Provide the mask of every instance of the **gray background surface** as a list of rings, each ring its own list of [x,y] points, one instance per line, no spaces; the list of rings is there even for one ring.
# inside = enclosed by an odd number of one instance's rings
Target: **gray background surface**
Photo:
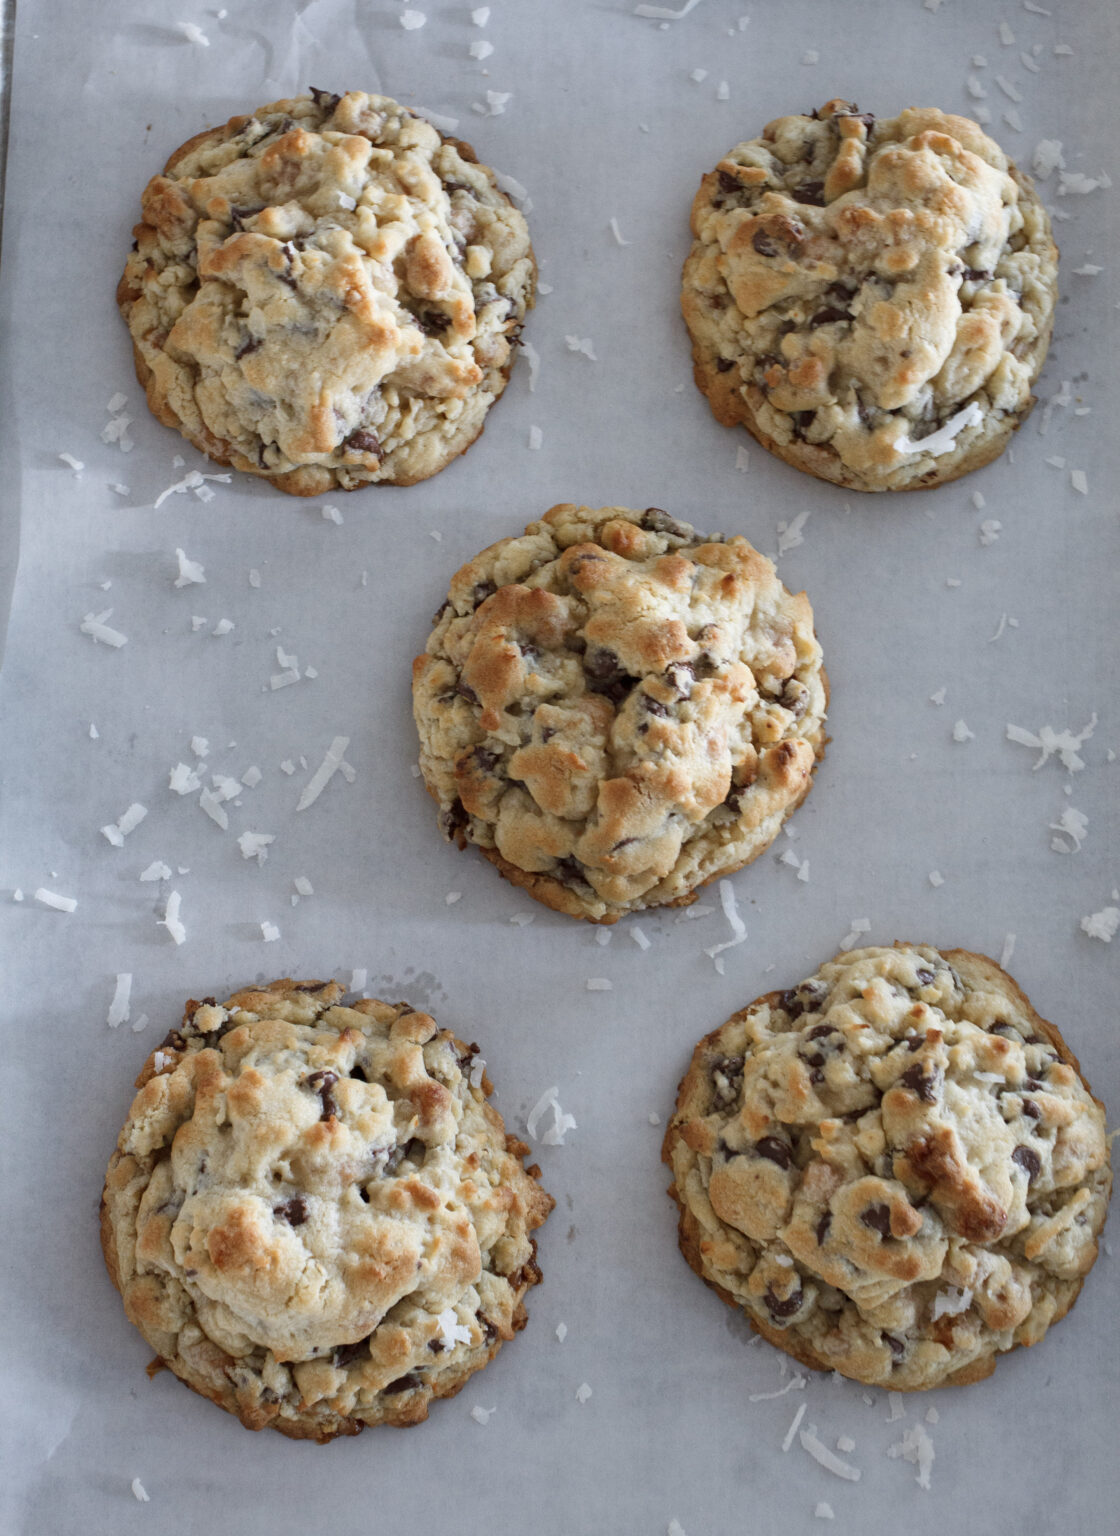
[[[872,942],[897,936],[1001,954],[1037,1006],[1066,1032],[1095,1088],[1115,1111],[1118,942],[1086,937],[1080,917],[1113,903],[1119,882],[1116,703],[1118,14],[1114,6],[1048,0],[1049,16],[1004,3],[708,0],[665,29],[633,15],[633,0],[494,0],[488,27],[470,25],[470,3],[413,0],[427,24],[404,31],[396,3],[231,1],[222,22],[213,7],[166,0],[20,0],[1,312],[9,437],[0,502],[23,536],[0,704],[0,945],[4,956],[4,1471],[0,1529],[68,1536],[71,1532],[662,1532],[676,1518],[689,1536],[817,1530],[826,1499],[841,1530],[1100,1532],[1115,1513],[1116,1260],[1104,1253],[1071,1319],[972,1388],[907,1400],[895,1424],[884,1393],[818,1377],[780,1399],[750,1402],[789,1380],[781,1357],[691,1276],[677,1248],[651,1114],[665,1118],[694,1039],[761,992],[806,976],[868,918]],[[412,1431],[379,1430],[326,1449],[250,1434],[166,1374],[145,1377],[148,1352],[102,1270],[95,1214],[104,1168],[144,1055],[175,1020],[186,997],[280,975],[369,974],[369,990],[433,1007],[440,1021],[481,1044],[512,1129],[552,1083],[579,1124],[564,1147],[539,1151],[557,1203],[527,1331],[456,1399]],[[453,569],[560,500],[659,506],[777,550],[776,525],[809,510],[803,542],[780,560],[786,583],[809,590],[833,685],[832,743],[793,840],[734,878],[749,936],[718,975],[701,950],[730,936],[714,895],[707,919],[642,916],[648,953],[620,925],[601,949],[592,929],[547,912],[439,839],[415,761],[407,677]],[[482,158],[526,184],[543,279],[525,335],[542,356],[533,394],[523,358],[482,440],[435,480],[333,497],[343,526],[242,477],[206,503],[158,493],[192,467],[213,467],[147,415],[112,299],[144,182],[183,139],[231,114],[314,85],[380,90],[458,119]],[[738,140],[839,93],[887,116],[909,104],[992,111],[992,131],[1027,166],[1039,138],[1061,138],[1070,170],[1110,173],[1117,186],[1057,197],[1057,176],[1043,184],[1063,250],[1063,296],[1040,400],[1071,380],[1078,408],[1054,410],[1043,438],[1041,405],[1008,456],[960,484],[897,498],[860,498],[811,481],[717,426],[692,384],[677,287],[698,176]],[[207,769],[262,769],[222,832],[166,781],[197,733],[211,743]],[[1096,710],[1083,773],[1035,763],[1006,724],[1080,731]],[[795,1410],[830,1444],[849,1434],[858,1484],[779,1447]],[[931,1491],[886,1450],[933,1405]],[[337,734],[357,777],[295,811],[300,789]],[[116,973],[132,974],[143,1033],[105,1025]],[[135,451],[102,444],[106,401],[125,392]],[[1080,853],[1050,848],[1053,824],[1071,804],[1090,818]],[[150,814],[120,850],[99,831],[135,800]],[[276,644],[319,675],[274,693]],[[85,614],[112,608],[116,651],[79,630]],[[157,921],[177,888],[188,940],[177,949]],[[276,834],[263,866],[241,859],[244,829]],[[206,584],[175,589],[178,546],[206,572]],[[152,885],[137,875],[156,858],[190,872]],[[470,109],[486,89],[513,92],[501,115]],[[78,898],[73,914],[45,910],[38,887]],[[787,847],[811,861],[802,883],[776,856]],[[566,334],[593,340],[597,363],[567,349]],[[292,878],[306,875],[316,894],[291,906]],[[188,43],[174,24],[195,22],[211,47]],[[1070,468],[1086,471],[1089,495],[1071,487]]]

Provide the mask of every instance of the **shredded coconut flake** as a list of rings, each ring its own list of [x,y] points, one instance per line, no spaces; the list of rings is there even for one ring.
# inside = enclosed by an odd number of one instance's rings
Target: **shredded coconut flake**
[[[753,1403],[775,1399],[785,1395],[792,1390],[803,1390],[807,1384],[805,1378],[795,1374],[782,1388],[772,1392],[758,1393],[749,1395],[749,1401]]]
[[[256,858],[259,864],[263,864],[268,856],[267,847],[275,841],[275,835],[246,831],[238,837],[238,844],[244,859]]]
[[[955,742],[961,743],[975,738],[975,734],[971,731],[966,722],[962,718],[956,721],[952,729],[952,737]]]
[[[908,1462],[917,1466],[916,1481],[923,1490],[929,1490],[931,1486],[930,1475],[935,1456],[933,1444],[924,1426],[919,1423],[912,1426],[906,1431],[901,1441],[889,1447],[887,1453],[892,1458],[902,1457]]]
[[[584,1404],[593,1396],[592,1389],[587,1382],[583,1382],[577,1389],[575,1395],[576,1399],[579,1403]]]
[[[1005,937],[1000,960],[1000,964],[1001,968],[1006,969],[1010,962],[1014,952],[1016,941],[1016,935],[1012,932],[1008,932]]]
[[[45,888],[39,887],[34,893],[34,899],[43,906],[66,913],[71,913],[76,909],[77,903],[76,899],[55,893]]]
[[[399,17],[400,25],[406,30],[417,30],[425,25],[427,18],[425,14],[419,11],[405,10]]]
[[[850,929],[841,942],[840,950],[847,950],[855,944],[860,935],[868,933],[871,928],[871,920],[864,918],[852,918]]]
[[[532,424],[529,428],[528,445],[531,450],[538,450],[542,447],[543,441],[543,432],[539,425]]]
[[[1062,764],[1071,773],[1082,770],[1085,765],[1077,750],[1093,735],[1097,722],[1097,716],[1094,711],[1085,729],[1077,735],[1068,729],[1056,733],[1051,726],[1043,726],[1037,735],[1010,723],[1006,727],[1007,739],[1040,751],[1041,755],[1032,767],[1036,771],[1056,752]]]
[[[1056,837],[1051,840],[1051,848],[1059,853],[1079,852],[1087,832],[1088,816],[1073,807],[1065,807],[1057,824],[1050,824],[1049,830],[1066,835],[1072,842],[1072,846],[1062,837]]]
[[[316,801],[332,777],[341,766],[350,738],[340,736],[334,738],[322,762],[302,791],[296,810],[304,811]]]
[[[716,97],[717,101],[727,101],[730,97],[730,89],[728,80],[721,80],[717,86]]]
[[[1088,495],[1088,483],[1085,471],[1081,469],[1075,469],[1071,471],[1070,479],[1072,488],[1081,494]]]
[[[819,1501],[815,1507],[814,1513],[816,1518],[827,1519],[834,1519],[835,1517],[831,1505],[824,1501]],[[927,3],[927,8],[931,8]]]
[[[940,887],[944,882],[944,878],[938,870],[934,870],[929,873],[929,883],[935,888]]]
[[[203,566],[199,563],[188,558],[183,549],[177,548],[175,552],[178,563],[178,575],[174,582],[175,588],[181,588],[193,584],[205,584],[206,580]]]
[[[182,944],[186,937],[186,930],[180,918],[181,897],[179,891],[171,891],[168,895],[165,907],[165,914],[163,919],[159,920],[159,926],[164,926],[177,946]]]
[[[983,418],[981,406],[976,400],[952,416],[936,431],[917,441],[913,441],[905,433],[895,442],[895,451],[902,455],[915,453],[936,457],[954,451],[957,436],[968,427],[980,424]]]
[[[483,1426],[487,1425],[491,1416],[496,1412],[496,1406],[488,1409],[476,1404],[470,1409],[470,1415],[474,1421]]]
[[[931,1321],[936,1322],[942,1315],[957,1316],[967,1311],[973,1301],[973,1294],[970,1289],[964,1288],[949,1287],[934,1296],[931,1312]]]
[[[748,449],[741,447],[737,447],[735,470],[745,473],[749,471],[750,461],[750,453]]]
[[[523,342],[521,349],[525,356],[528,366],[528,387],[530,392],[535,392],[541,362],[540,355],[530,342]]]
[[[118,649],[127,643],[127,636],[107,625],[106,620],[114,613],[111,607],[98,614],[89,613],[84,617],[79,626],[81,633],[88,635],[97,643],[102,643]]]
[[[211,481],[229,484],[231,480],[231,474],[203,474],[196,470],[192,470],[180,481],[166,488],[157,498],[152,507],[156,511],[171,494],[184,493],[190,490],[196,490],[206,482]],[[183,462],[177,455],[177,461],[180,466]]]
[[[545,1091],[526,1117],[526,1129],[531,1139],[546,1145],[565,1145],[564,1137],[568,1131],[578,1128],[574,1118],[562,1110],[558,1100],[558,1087],[554,1086]],[[542,1120],[551,1109],[554,1122],[538,1136],[538,1130]]]
[[[810,511],[802,511],[788,522],[781,522],[777,524],[778,543],[778,556],[780,557],[792,549],[804,543],[803,530],[807,519],[811,515]]]
[[[802,1446],[815,1461],[833,1474],[846,1480],[857,1481],[861,1478],[861,1471],[843,1460],[827,1447],[817,1436],[815,1426],[810,1425],[808,1429],[799,1431],[798,1437]]]
[[[130,1019],[130,997],[133,977],[131,973],[117,973],[114,993],[108,1011],[106,1023],[112,1028],[117,1028],[120,1024]]]
[[[1120,926],[1120,907],[1108,906],[1097,912],[1081,918],[1080,927],[1088,936],[1109,944]]]
[[[929,701],[936,705],[941,706],[945,703],[947,688],[943,686],[929,696]]]
[[[264,942],[276,942],[281,936],[280,929],[274,924],[268,921],[264,921],[259,924]]]
[[[802,1403],[798,1408],[783,1440],[781,1448],[783,1453],[788,1453],[797,1435],[798,1429],[807,1409],[807,1403]]]
[[[221,803],[222,797],[211,789],[203,788],[199,798],[199,806],[216,825],[223,831],[228,829],[229,821],[228,814]]]
[[[673,21],[681,19],[685,16],[698,4],[700,0],[685,0],[685,4],[677,10],[662,6],[646,4],[640,4],[635,7],[634,14],[641,17],[658,20]]]
[[[723,912],[732,930],[732,938],[705,949],[704,953],[714,961],[724,951],[744,942],[747,937],[747,929],[739,914],[733,885],[729,880],[720,879],[718,887]],[[723,969],[717,962],[717,970]]]
[[[460,1323],[454,1310],[449,1308],[437,1315],[437,1321],[440,1331],[440,1338],[445,1350],[452,1350],[458,1343],[471,1343],[471,1330]]]
[[[591,338],[581,338],[576,335],[566,335],[564,339],[569,350],[586,356],[589,360],[598,361]]]
[[[491,13],[491,8],[488,6],[484,6],[473,9],[471,13],[471,19],[473,24],[481,28],[486,26]]]
[[[486,40],[476,40],[469,43],[469,56],[480,61],[489,57],[494,51],[494,45]]]
[[[1064,169],[1065,165],[1062,141],[1054,139],[1041,139],[1036,147],[1032,159],[1032,168],[1036,177],[1043,180],[1049,177],[1055,169]]]
[[[354,968],[351,973],[349,990],[352,992],[359,992],[364,990],[368,983],[368,972],[367,968]]]
[[[586,980],[586,989],[589,991],[608,991],[613,990],[613,983],[607,978],[593,977]]]
[[[140,1502],[150,1502],[150,1497],[138,1476],[131,1481],[131,1490],[135,1498]]]
[[[989,547],[996,542],[1002,529],[1002,523],[995,519],[987,519],[982,522],[979,528],[979,541],[982,547]]]
[[[152,863],[141,872],[139,879],[144,882],[153,882],[171,878],[172,871],[169,866],[162,861],[157,860]]]
[[[648,950],[651,946],[651,942],[640,926],[634,925],[630,930],[630,935],[632,939],[642,951]]]

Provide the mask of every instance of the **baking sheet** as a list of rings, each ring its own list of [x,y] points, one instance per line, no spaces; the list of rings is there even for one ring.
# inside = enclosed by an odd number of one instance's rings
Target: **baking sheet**
[[[1009,455],[956,486],[893,499],[849,497],[787,468],[718,426],[694,388],[676,299],[689,202],[702,171],[773,116],[844,95],[885,116],[910,103],[989,110],[995,135],[1024,163],[1042,138],[1061,139],[1069,169],[1116,180],[1116,8],[1057,0],[1046,5],[704,1],[669,26],[634,16],[632,3],[495,0],[483,29],[465,4],[414,0],[427,24],[407,31],[393,2],[233,0],[225,14],[176,1],[20,0],[3,274],[4,530],[21,521],[22,557],[0,690],[0,920],[5,970],[3,1433],[0,1527],[22,1533],[367,1530],[663,1532],[675,1518],[688,1536],[816,1529],[822,1500],[842,1530],[1108,1529],[1119,1492],[1115,1451],[1117,1260],[1105,1252],[1073,1314],[1036,1349],[1006,1358],[988,1383],[906,1399],[895,1422],[885,1393],[814,1376],[805,1388],[684,1266],[658,1155],[662,1126],[694,1040],[762,991],[794,983],[833,953],[858,917],[875,943],[898,937],[1014,954],[1009,968],[1076,1049],[1097,1092],[1117,1106],[1116,971],[1120,946],[1089,938],[1079,920],[1117,902],[1116,517],[1116,189],[1044,198],[1060,213],[1063,301],[1039,397],[1073,400],[1035,413]],[[99,1258],[96,1213],[101,1178],[143,1057],[193,996],[280,974],[349,976],[359,966],[374,994],[409,998],[482,1047],[512,1130],[549,1084],[579,1123],[565,1147],[538,1149],[557,1208],[540,1239],[545,1283],[531,1294],[529,1329],[424,1426],[317,1447],[249,1433],[163,1373],[154,1379]],[[812,597],[833,687],[830,750],[795,832],[733,883],[749,933],[718,975],[703,950],[730,935],[714,896],[710,916],[642,915],[646,953],[621,923],[601,948],[595,931],[534,906],[482,861],[442,844],[414,763],[407,670],[457,564],[562,499],[657,506],[777,551],[777,525],[810,514],[779,569]],[[456,118],[482,158],[525,184],[542,277],[549,285],[525,332],[542,357],[535,393],[523,361],[472,452],[426,485],[332,497],[344,520],[243,478],[152,504],[202,458],[147,415],[112,297],[145,180],[189,134],[310,84],[377,90]],[[199,735],[209,773],[263,776],[228,807],[228,832],[166,786]],[[851,1436],[860,1483],[841,1482],[782,1440],[800,1403],[826,1443]],[[1096,715],[1077,774],[1006,739],[1006,724],[1080,731]],[[297,813],[301,789],[338,735],[354,770]],[[890,1448],[921,1422],[937,1451],[928,1493]],[[1052,827],[1071,806],[1089,818],[1080,852],[1054,852]],[[118,390],[133,418],[130,454],[99,437]],[[273,692],[277,645],[319,674]],[[133,974],[130,1021],[106,1026],[117,972]],[[117,849],[100,832],[136,801],[149,813]],[[265,864],[243,860],[235,838],[245,829],[274,834]],[[108,609],[125,646],[96,645],[80,624]],[[180,892],[185,944],[159,926],[170,890]],[[177,548],[204,567],[205,583],[177,587]],[[473,112],[487,90],[512,93],[500,115]],[[69,915],[34,901],[40,888],[78,900]],[[174,870],[164,883],[137,878],[156,859]],[[597,361],[569,349],[564,337],[590,338]],[[315,895],[290,903],[301,874]],[[809,861],[807,881],[778,854]]]

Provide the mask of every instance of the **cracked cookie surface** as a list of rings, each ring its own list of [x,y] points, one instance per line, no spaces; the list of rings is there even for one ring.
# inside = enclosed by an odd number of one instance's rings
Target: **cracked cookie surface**
[[[827,685],[808,598],[787,592],[770,562],[741,537],[706,537],[662,511],[559,504],[519,536],[490,546],[455,575],[424,654],[413,663],[413,701],[421,743],[420,766],[447,837],[476,844],[506,877],[552,909],[610,924],[629,911],[691,901],[697,886],[748,863],[765,849],[807,792],[823,749]]]
[[[1031,389],[1043,366],[1053,322],[1058,258],[1046,213],[1029,182],[973,121],[931,109],[911,109],[885,121],[837,99],[810,116],[787,116],[769,123],[760,138],[739,144],[703,179],[690,215],[694,242],[683,273],[682,309],[693,343],[694,377],[722,425],[743,424],[763,446],[799,469],[849,488],[867,491],[927,488],[957,477],[996,458],[1033,403]]]
[[[292,1437],[323,1441],[379,1423],[410,1425],[426,1418],[431,1399],[453,1395],[526,1323],[525,1294],[540,1279],[532,1233],[554,1204],[522,1161],[529,1148],[505,1133],[481,1059],[423,1012],[366,998],[344,1008],[339,984],[284,981],[241,991],[223,1004],[189,1002],[183,1022],[148,1059],[109,1167],[102,1202],[102,1241],[107,1264],[130,1319],[175,1375],[255,1429],[271,1426]]]
[[[184,143],[143,192],[143,216],[116,297],[132,337],[137,371],[153,413],[214,460],[266,478],[283,491],[308,496],[375,483],[410,485],[437,472],[472,443],[508,379],[516,338],[534,295],[535,266],[526,223],[467,144],[447,137],[388,97],[317,92],[262,107]]]
[[[730,1304],[742,1307],[756,1331],[804,1364],[891,1389],[912,1390],[984,1379],[1004,1350],[1036,1343],[1071,1307],[1097,1254],[1111,1183],[1103,1112],[1056,1028],[1040,1018],[1016,984],[991,959],[967,952],[898,945],[842,953],[804,983],[757,1000],[699,1043],[682,1084],[663,1148],[680,1211],[680,1246],[691,1267]]]

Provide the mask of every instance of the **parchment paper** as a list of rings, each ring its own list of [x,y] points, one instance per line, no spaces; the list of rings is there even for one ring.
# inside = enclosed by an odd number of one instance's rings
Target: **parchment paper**
[[[3,272],[7,449],[0,492],[5,529],[21,523],[22,555],[0,695],[0,918],[4,959],[4,1461],[0,1527],[21,1536],[198,1532],[664,1532],[674,1518],[689,1536],[811,1531],[826,1500],[841,1530],[1101,1532],[1114,1518],[1117,1260],[1104,1253],[1075,1310],[1037,1349],[1008,1357],[988,1383],[906,1400],[895,1423],[885,1393],[817,1377],[772,1399],[793,1373],[693,1276],[679,1256],[658,1145],[693,1042],[759,993],[811,974],[862,917],[874,943],[899,937],[1002,954],[1041,1012],[1061,1025],[1099,1095],[1117,1106],[1117,944],[1081,932],[1080,918],[1120,903],[1116,797],[1117,387],[1116,187],[1058,197],[1056,172],[1043,185],[1063,251],[1062,301],[1041,400],[1070,380],[1072,404],[1034,412],[1011,457],[935,493],[862,499],[808,480],[715,423],[693,384],[677,295],[690,200],[703,170],[774,116],[843,95],[884,116],[912,103],[991,112],[993,133],[1027,166],[1040,138],[1061,139],[1069,169],[1116,182],[1118,12],[1104,3],[834,3],[707,0],[665,28],[616,1],[495,0],[483,29],[462,2],[414,0],[427,25],[406,31],[394,2],[231,0],[225,17],[182,0],[20,0]],[[95,1216],[102,1175],[145,1054],[179,1016],[184,999],[279,975],[348,977],[362,966],[372,993],[412,999],[482,1048],[512,1129],[550,1084],[579,1127],[539,1157],[558,1206],[543,1233],[529,1329],[425,1425],[319,1448],[248,1432],[148,1362],[101,1265]],[[709,917],[642,916],[647,953],[622,923],[602,949],[593,930],[534,906],[482,860],[442,844],[414,763],[407,671],[457,565],[561,500],[652,505],[777,551],[777,524],[811,513],[779,569],[812,597],[833,686],[832,745],[795,832],[732,883],[749,932],[720,975],[701,951],[731,935],[713,891]],[[146,179],[196,130],[309,86],[376,89],[455,118],[482,158],[526,185],[545,294],[525,331],[542,360],[535,393],[523,358],[480,443],[428,484],[330,497],[345,521],[238,475],[206,504],[186,492],[152,503],[188,470],[214,468],[146,413],[113,295]],[[263,777],[227,806],[227,832],[167,783],[203,736],[207,774]],[[826,1444],[850,1435],[861,1482],[841,1482],[782,1439],[800,1403]],[[1076,774],[1007,739],[1006,726],[1081,730],[1097,714]],[[299,793],[338,735],[354,770],[297,814]],[[891,1448],[920,1422],[937,1450],[929,1492]],[[1070,806],[1089,817],[1080,852],[1054,852],[1052,826]],[[116,392],[127,394],[133,452],[100,441]],[[278,645],[319,674],[274,692]],[[105,1023],[117,973],[133,974],[130,1021]],[[118,849],[101,833],[136,801],[149,813]],[[106,610],[125,646],[98,644],[79,626]],[[274,834],[265,864],[241,858],[243,830]],[[180,892],[185,944],[159,926],[170,890]],[[177,587],[177,548],[204,568],[206,582]],[[513,94],[497,116],[473,112],[487,90]],[[34,900],[38,888],[78,900],[69,915]],[[568,348],[564,337],[590,338],[597,362]],[[138,879],[158,859],[172,879]],[[297,875],[315,890],[292,906]]]

